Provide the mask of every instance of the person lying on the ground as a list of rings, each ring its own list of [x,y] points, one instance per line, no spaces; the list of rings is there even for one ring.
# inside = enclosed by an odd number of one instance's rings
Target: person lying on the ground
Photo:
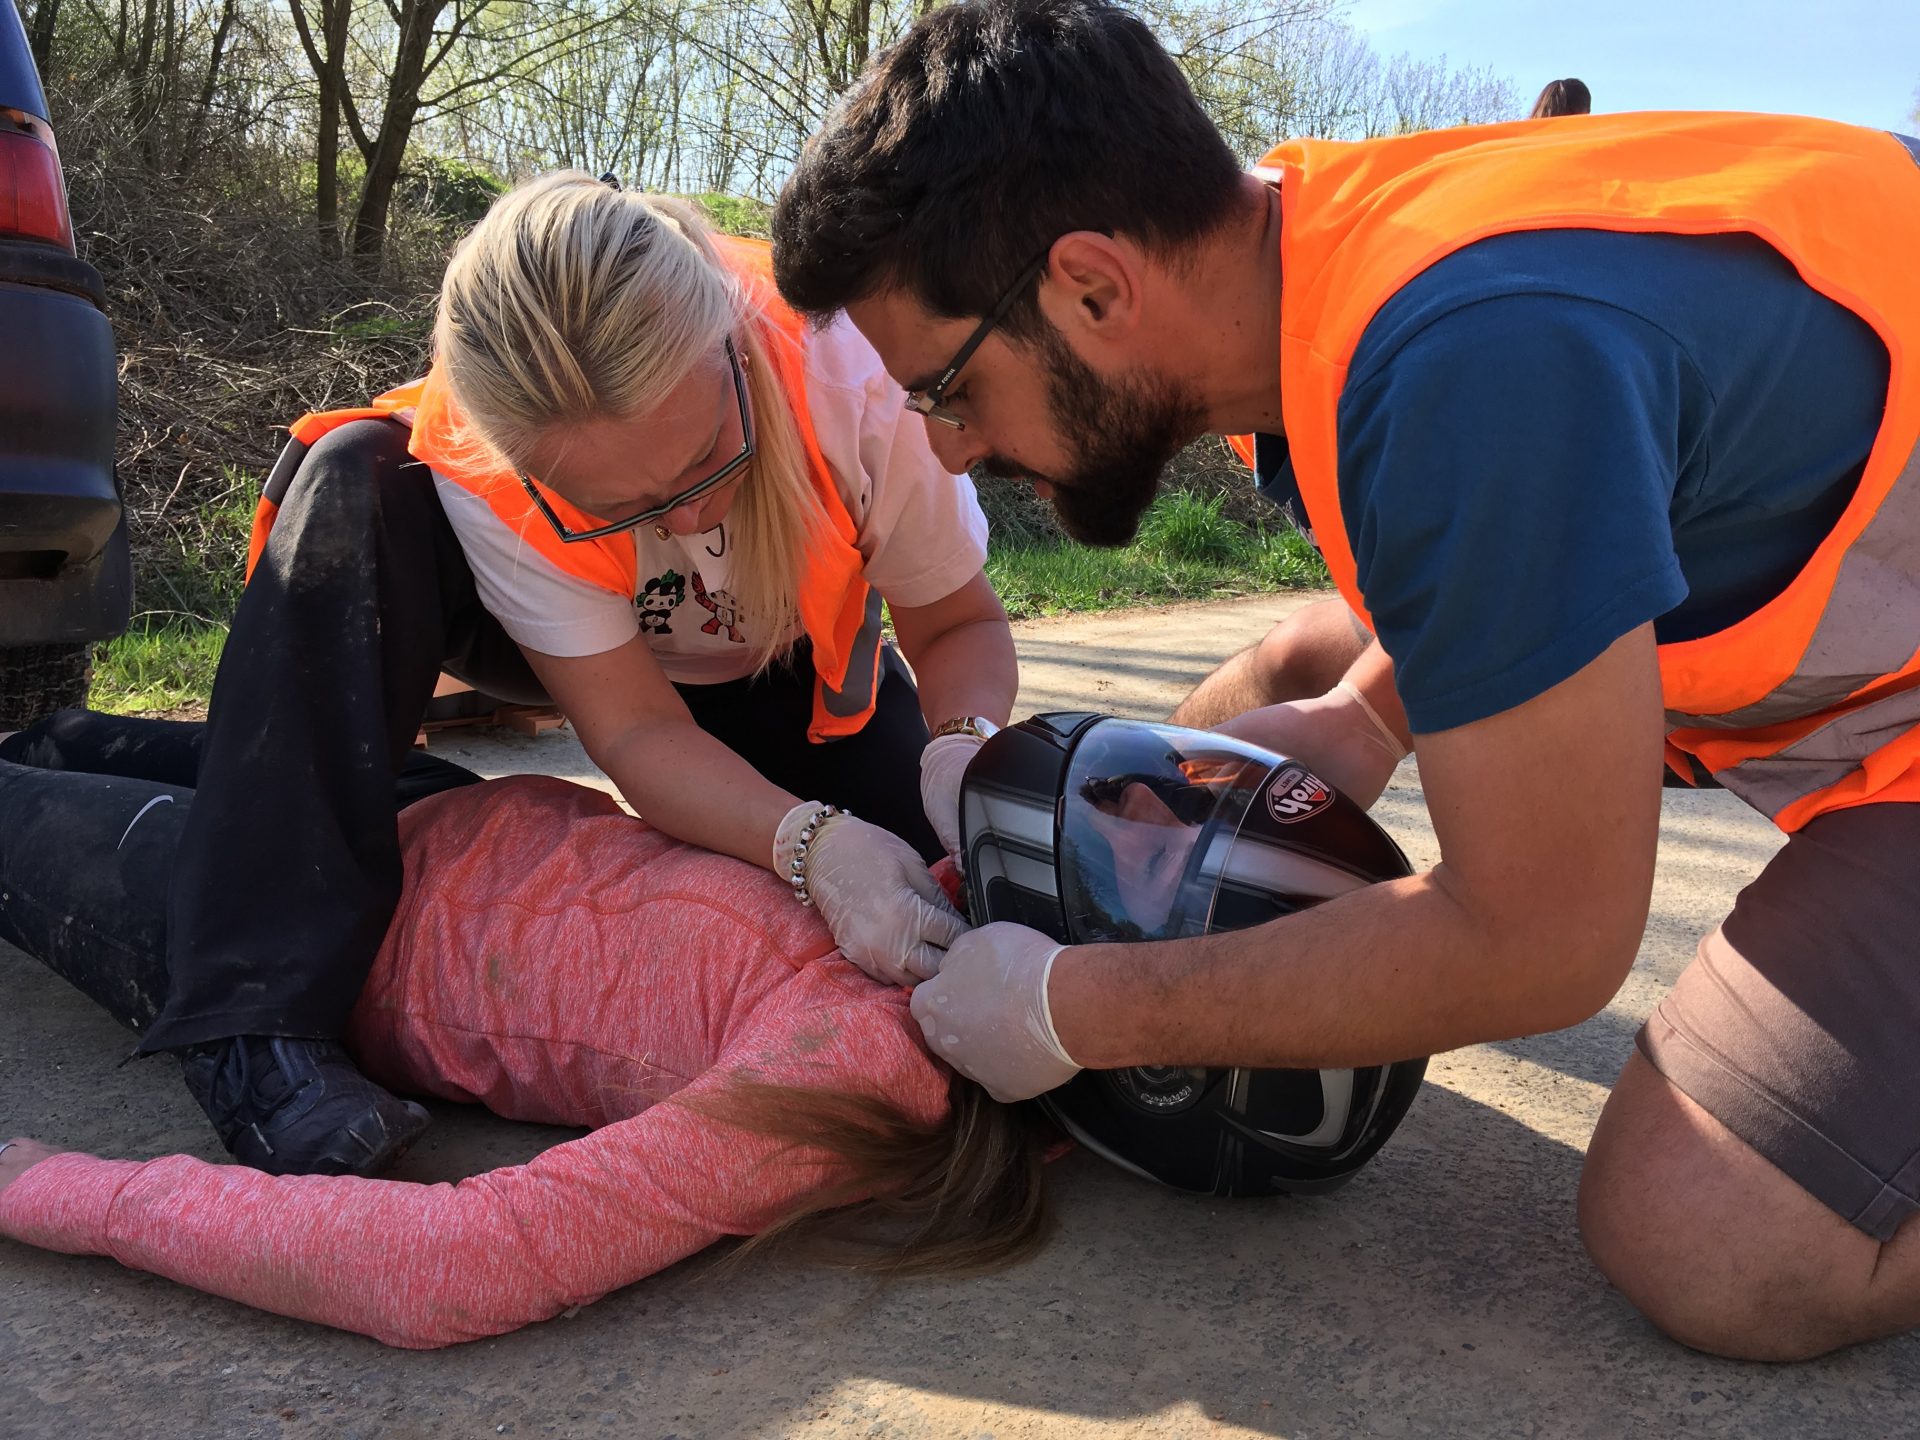
[[[449,764],[411,766],[411,794],[438,789],[400,814],[405,889],[345,1034],[355,1059],[397,1092],[480,1103],[506,1118],[594,1128],[525,1162],[448,1185],[269,1173],[177,1155],[144,1162],[97,1158],[18,1138],[0,1150],[0,1234],[50,1249],[102,1255],[250,1305],[371,1335],[393,1345],[430,1348],[503,1332],[597,1299],[730,1235],[755,1235],[814,1212],[884,1194],[898,1244],[863,1251],[869,1266],[907,1274],[1010,1262],[1038,1248],[1046,1221],[1040,1177],[1023,1121],[927,1055],[903,989],[870,979],[841,954],[817,911],[793,904],[786,884],[758,867],[686,844],[630,818],[603,792],[536,776],[485,783]],[[135,1031],[151,1023],[166,993],[167,881],[193,792],[149,780],[0,763],[0,937],[34,955]],[[39,735],[38,755],[63,764],[165,765],[190,729],[69,713],[58,736]],[[835,1230],[872,1235],[852,1213]]]
[[[947,466],[1030,474],[1077,539],[1124,543],[1177,450],[1202,432],[1263,435],[1284,450],[1334,583],[1373,634],[1345,705],[1282,707],[1286,747],[1344,790],[1375,793],[1411,741],[1441,853],[1432,870],[1233,934],[1066,948],[1003,926],[961,937],[913,1005],[943,1010],[941,1055],[1003,1097],[1054,1086],[1077,1065],[1358,1063],[1555,1030],[1595,1015],[1620,990],[1645,933],[1659,837],[1661,761],[1690,783],[1708,775],[1787,836],[1639,1034],[1586,1153],[1580,1231],[1601,1269],[1668,1333],[1703,1349],[1750,1358],[1796,1358],[1920,1325],[1920,967],[1912,963],[1920,914],[1920,480],[1920,137],[1802,117],[1693,113],[1523,120],[1351,142],[1288,140],[1247,173],[1139,16],[1102,0],[966,0],[925,14],[852,87],[801,156],[773,215],[776,277],[787,300],[817,319],[844,312],[870,337]]]
[[[260,1307],[421,1347],[492,1335],[590,1301],[729,1235],[805,1232],[880,1275],[972,1271],[1021,1258],[1041,1243],[1046,1215],[1028,1116],[1000,1106],[926,1053],[904,991],[874,981],[844,960],[815,914],[787,902],[772,876],[633,822],[603,793],[533,776],[488,783],[433,757],[415,756],[401,780],[405,892],[347,1033],[355,1058],[398,1091],[480,1103],[511,1118],[596,1127],[525,1164],[440,1186],[350,1177],[283,1177],[176,1156],[141,1163],[66,1152],[23,1138],[0,1144],[0,1234],[55,1250],[100,1254]],[[1324,794],[1284,825],[1300,768],[1213,736],[1073,714],[1064,733],[1041,717],[1008,731],[983,752],[965,839],[994,897],[973,902],[978,919],[1053,912],[1062,940],[1248,923],[1406,870],[1394,844],[1349,803]],[[135,1031],[150,1023],[166,990],[166,878],[193,792],[141,778],[191,757],[194,726],[65,712],[30,736],[43,769],[0,762],[0,938],[26,949]],[[1344,1182],[1378,1150],[1414,1100],[1424,1061],[1355,1073],[1154,1070],[1079,1077],[1043,1107],[1068,1133],[1135,1174],[1220,1195],[1323,1192]]]
[[[916,421],[899,413],[873,350],[849,324],[810,331],[772,292],[765,242],[713,233],[695,206],[566,172],[516,185],[461,242],[440,285],[429,374],[350,409],[300,416],[261,496],[248,573],[212,696],[195,812],[174,871],[168,996],[142,1047],[179,1054],[185,1080],[236,1159],[280,1172],[377,1174],[420,1135],[428,1115],[360,1077],[337,1041],[401,884],[388,792],[443,668],[502,699],[556,704],[635,811],[669,834],[784,874],[799,832],[819,828],[821,861],[811,894],[849,959],[890,981],[930,967],[963,925],[928,881],[927,864],[953,845],[955,795],[967,755],[1008,715],[1017,684],[1011,632],[983,571],[987,530],[969,479],[940,470]],[[884,599],[899,645],[883,637]]]

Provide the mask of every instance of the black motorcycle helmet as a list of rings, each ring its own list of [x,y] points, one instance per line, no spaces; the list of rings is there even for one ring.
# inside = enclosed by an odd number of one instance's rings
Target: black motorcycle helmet
[[[1226,736],[1078,712],[1041,715],[997,733],[970,763],[962,789],[960,821],[972,922],[1017,921],[1067,944],[1179,938],[1256,925],[1371,883],[1412,873],[1399,847],[1358,807],[1295,762]],[[1425,1058],[1349,1071],[1147,1067],[1085,1072],[1037,1101],[1073,1139],[1129,1170],[1179,1189],[1229,1196],[1321,1193],[1342,1186],[1383,1144],[1409,1108],[1426,1069]]]

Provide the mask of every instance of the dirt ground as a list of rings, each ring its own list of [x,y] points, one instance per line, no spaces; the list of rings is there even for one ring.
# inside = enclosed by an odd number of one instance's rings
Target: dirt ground
[[[1320,1200],[1231,1203],[1172,1195],[1079,1154],[1054,1167],[1061,1230],[1036,1263],[984,1281],[903,1285],[880,1294],[833,1274],[759,1263],[718,1275],[699,1259],[560,1320],[449,1351],[418,1354],[252,1311],[117,1266],[0,1244],[0,1437],[657,1437],[956,1437],[960,1440],[1217,1436],[1347,1437],[1908,1436],[1919,1433],[1920,1341],[1909,1336],[1792,1369],[1715,1362],[1660,1339],[1588,1266],[1574,1233],[1573,1196],[1585,1141],[1640,1021],[1778,839],[1728,796],[1669,794],[1652,920],[1632,978],[1605,1012],[1570,1031],[1438,1057],[1407,1123],[1377,1161],[1343,1192]],[[116,1155],[219,1152],[165,1060],[127,1064],[124,1034],[23,956],[0,951],[0,1129]],[[1022,624],[1023,713],[1059,707],[1161,716],[1209,666],[1305,597],[1262,599]],[[564,1135],[444,1105],[404,1178],[442,1181],[525,1158]],[[453,733],[435,749],[490,774],[530,770],[593,778],[569,733],[528,740]],[[1436,858],[1410,763],[1376,812],[1418,865]]]

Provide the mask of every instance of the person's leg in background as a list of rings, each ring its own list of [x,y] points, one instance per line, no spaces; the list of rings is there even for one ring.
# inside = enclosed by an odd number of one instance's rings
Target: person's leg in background
[[[1213,728],[1238,715],[1264,706],[1324,695],[1335,686],[1373,639],[1342,600],[1332,599],[1309,604],[1275,625],[1262,640],[1224,661],[1170,714],[1169,723],[1200,729]]]
[[[196,785],[206,722],[117,715],[80,709],[60,710],[13,734],[0,738],[0,760],[39,769],[141,779],[189,789]],[[443,790],[480,782],[482,777],[440,757],[415,748],[405,757],[395,783],[394,802],[396,811]]]
[[[708,686],[677,686],[699,726],[748,760],[767,779],[803,799],[834,804],[905,839],[931,864],[945,854],[921,807],[918,762],[930,736],[908,667],[890,645],[883,649],[875,711],[858,734],[817,745],[806,734],[813,712],[814,670],[805,644],[756,679]]]
[[[187,1083],[237,1159],[275,1172],[377,1172],[399,1156],[427,1125],[426,1112],[364,1080],[337,1041],[377,950],[401,888],[394,788],[444,658],[472,644],[478,598],[433,489],[431,473],[408,456],[403,426],[365,420],[336,429],[313,445],[293,476],[259,565],[242,596],[217,676],[201,750],[195,802],[182,830],[172,875],[167,933],[168,996],[140,1048],[179,1050]]]

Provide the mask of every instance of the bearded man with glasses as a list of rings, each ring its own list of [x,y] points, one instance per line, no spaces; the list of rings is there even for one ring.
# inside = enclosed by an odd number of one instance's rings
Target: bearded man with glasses
[[[1233,732],[1311,763],[1320,782],[1370,803],[1411,744],[1442,851],[1435,868],[1239,932],[1124,946],[1058,945],[1035,929],[996,923],[959,939],[912,1003],[935,1050],[1005,1100],[1045,1092],[1087,1066],[1363,1066],[1569,1026],[1607,1006],[1632,965],[1647,922],[1663,777],[1723,787],[1772,821],[1786,839],[1642,1029],[1586,1153],[1581,1234],[1603,1271],[1662,1328],[1695,1347],[1748,1358],[1793,1358],[1920,1325],[1920,967],[1913,963],[1920,911],[1920,408],[1920,138],[1776,114],[1569,115],[1347,142],[1287,139],[1245,171],[1138,13],[1100,0],[966,0],[927,13],[850,89],[804,151],[773,218],[776,276],[787,300],[816,319],[845,312],[874,344],[946,466],[1028,475],[1074,534],[1100,544],[1128,538],[1176,448],[1207,432],[1231,436],[1270,494],[1297,495],[1358,632],[1334,640],[1359,656],[1327,694],[1234,717]]]

